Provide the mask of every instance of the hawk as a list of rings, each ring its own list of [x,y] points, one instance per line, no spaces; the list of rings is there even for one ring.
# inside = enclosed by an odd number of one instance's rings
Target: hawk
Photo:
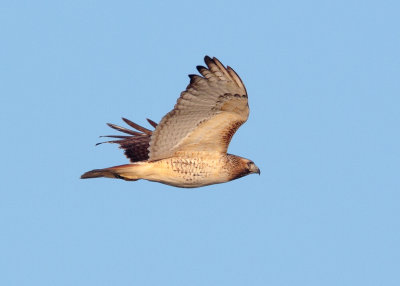
[[[204,57],[206,66],[196,66],[201,75],[189,75],[190,82],[185,91],[181,93],[173,110],[166,114],[158,124],[151,120],[147,119],[154,130],[147,129],[123,117],[123,119],[133,130],[108,123],[110,127],[128,135],[113,135],[103,136],[116,139],[102,143],[118,143],[131,163],[103,169],[96,169],[82,174],[81,179],[104,177],[121,179],[131,181],[143,179],[183,188],[191,188],[226,182],[254,173],[260,174],[260,170],[251,160],[227,153],[228,146],[235,132],[248,119],[249,113],[248,98],[245,86],[234,70],[228,66],[226,68],[217,58]]]

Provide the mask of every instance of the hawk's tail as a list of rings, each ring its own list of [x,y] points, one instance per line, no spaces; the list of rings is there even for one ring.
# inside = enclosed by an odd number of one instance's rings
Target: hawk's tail
[[[125,164],[127,165],[123,165],[102,169],[97,169],[89,171],[85,173],[80,177],[81,179],[96,178],[103,177],[112,178],[123,179],[129,181],[135,181],[139,179],[141,179],[140,178],[137,173],[136,169],[137,165],[135,164]]]

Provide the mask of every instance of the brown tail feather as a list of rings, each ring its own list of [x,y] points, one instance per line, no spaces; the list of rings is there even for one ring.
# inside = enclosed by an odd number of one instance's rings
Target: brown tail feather
[[[123,179],[129,181],[135,181],[139,179],[140,178],[131,178],[129,177],[133,175],[131,170],[135,167],[134,166],[133,164],[125,164],[127,165],[123,165],[102,169],[97,169],[89,171],[85,173],[80,177],[81,179],[96,178],[103,177],[112,178]]]

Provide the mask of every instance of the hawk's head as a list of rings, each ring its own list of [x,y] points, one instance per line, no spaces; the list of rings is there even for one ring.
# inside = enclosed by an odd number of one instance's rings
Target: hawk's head
[[[248,161],[247,164],[246,168],[247,168],[249,174],[254,173],[256,173],[260,175],[260,169],[256,166],[254,162],[250,160],[246,160]]]
[[[260,169],[256,166],[254,162],[248,159],[241,157],[229,154],[228,153],[228,157],[230,162],[232,179],[236,179],[247,175],[255,173],[260,174]]]

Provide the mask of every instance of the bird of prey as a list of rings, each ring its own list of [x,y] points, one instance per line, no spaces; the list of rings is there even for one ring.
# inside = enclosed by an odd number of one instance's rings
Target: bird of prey
[[[201,75],[189,75],[190,82],[185,91],[181,93],[173,110],[166,114],[158,124],[148,118],[148,122],[156,129],[152,131],[123,118],[125,122],[136,131],[112,124],[107,124],[112,128],[128,135],[112,135],[104,136],[118,139],[102,143],[118,143],[132,163],[103,169],[96,169],[82,174],[81,179],[102,177],[115,178],[131,181],[143,179],[183,188],[191,188],[226,182],[254,173],[260,174],[260,170],[251,160],[227,153],[228,146],[235,132],[247,119],[249,114],[248,97],[245,86],[234,70],[228,66],[226,68],[217,58],[204,57],[206,66],[196,66]]]

